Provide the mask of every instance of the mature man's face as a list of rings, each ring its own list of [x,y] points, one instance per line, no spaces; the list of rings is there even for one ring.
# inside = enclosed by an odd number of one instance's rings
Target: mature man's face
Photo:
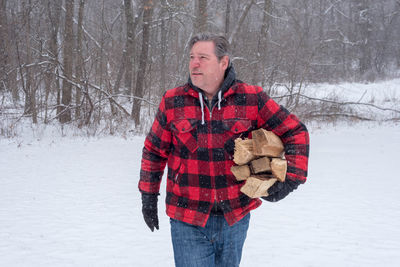
[[[215,54],[215,44],[211,41],[200,41],[194,44],[190,52],[190,60],[189,65],[190,77],[193,84],[198,87],[204,91],[208,98],[212,98],[217,92],[219,88],[223,81],[224,77],[225,70],[227,69],[229,60],[228,56],[224,56],[220,61]]]

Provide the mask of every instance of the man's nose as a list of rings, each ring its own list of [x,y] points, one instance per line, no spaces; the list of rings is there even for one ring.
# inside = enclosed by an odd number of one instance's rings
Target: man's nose
[[[191,62],[192,67],[198,67],[200,64],[200,62],[198,58],[192,58],[190,64]]]

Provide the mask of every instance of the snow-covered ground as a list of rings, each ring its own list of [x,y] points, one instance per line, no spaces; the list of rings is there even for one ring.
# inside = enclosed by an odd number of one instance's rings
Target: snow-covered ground
[[[134,137],[126,139],[115,137],[92,138],[56,137],[47,137],[41,140],[29,139],[0,139],[0,266],[174,266],[168,219],[164,211],[165,183],[162,192],[159,208],[160,230],[152,233],[142,220],[140,196],[137,187],[143,137]],[[310,126],[311,148],[308,182],[279,203],[265,203],[252,213],[251,223],[243,254],[242,266],[400,266],[400,176],[399,172],[400,128],[398,124],[384,125],[365,123],[354,125],[345,124],[326,127]]]
[[[382,106],[386,103],[389,107],[394,105],[400,98],[400,93],[399,89],[400,83],[400,78],[382,81],[374,83],[351,83],[329,84],[324,83],[312,84],[305,88],[305,94],[315,97],[324,98],[335,96],[333,95],[340,96],[340,100],[352,101],[354,102],[373,103]]]

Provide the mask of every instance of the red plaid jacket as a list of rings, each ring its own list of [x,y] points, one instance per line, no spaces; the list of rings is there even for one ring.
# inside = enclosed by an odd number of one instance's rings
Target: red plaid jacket
[[[292,114],[272,100],[260,87],[250,85],[234,80],[231,86],[224,91],[220,107],[215,103],[210,112],[208,105],[204,105],[204,125],[202,121],[202,112],[200,103],[199,91],[189,84],[167,91],[163,96],[153,124],[144,144],[139,185],[139,191],[146,193],[158,193],[165,166],[168,163],[166,207],[166,212],[169,217],[191,224],[204,227],[207,221],[214,203],[219,204],[229,225],[233,225],[253,209],[261,205],[261,199],[251,199],[239,191],[243,183],[236,180],[230,170],[233,164],[234,140],[239,137],[247,137],[251,131],[262,127],[275,133],[281,138],[285,146],[285,156],[288,162],[287,178],[305,183],[307,174],[309,138],[306,127]]]

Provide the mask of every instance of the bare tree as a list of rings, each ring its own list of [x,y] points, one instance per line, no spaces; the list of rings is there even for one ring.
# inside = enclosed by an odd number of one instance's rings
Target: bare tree
[[[120,125],[130,125],[130,119],[134,119],[138,131],[147,131],[148,121],[140,121],[140,116],[153,114],[164,90],[185,83],[188,77],[187,68],[190,37],[198,31],[224,32],[231,43],[233,63],[240,79],[262,86],[273,96],[277,85],[284,85],[287,91],[284,97],[278,99],[281,103],[300,110],[299,103],[304,85],[315,82],[333,82],[343,80],[371,80],[397,76],[400,60],[400,0],[373,1],[369,0],[282,0],[278,1],[266,0],[192,1],[164,0],[158,1],[140,0],[78,0],[0,0],[0,100],[4,103],[12,103],[22,119],[26,117],[35,121],[47,123],[55,119],[85,128],[93,134],[106,130],[111,133]],[[19,96],[24,96],[23,101],[18,100]],[[334,104],[328,108],[334,110]]]

